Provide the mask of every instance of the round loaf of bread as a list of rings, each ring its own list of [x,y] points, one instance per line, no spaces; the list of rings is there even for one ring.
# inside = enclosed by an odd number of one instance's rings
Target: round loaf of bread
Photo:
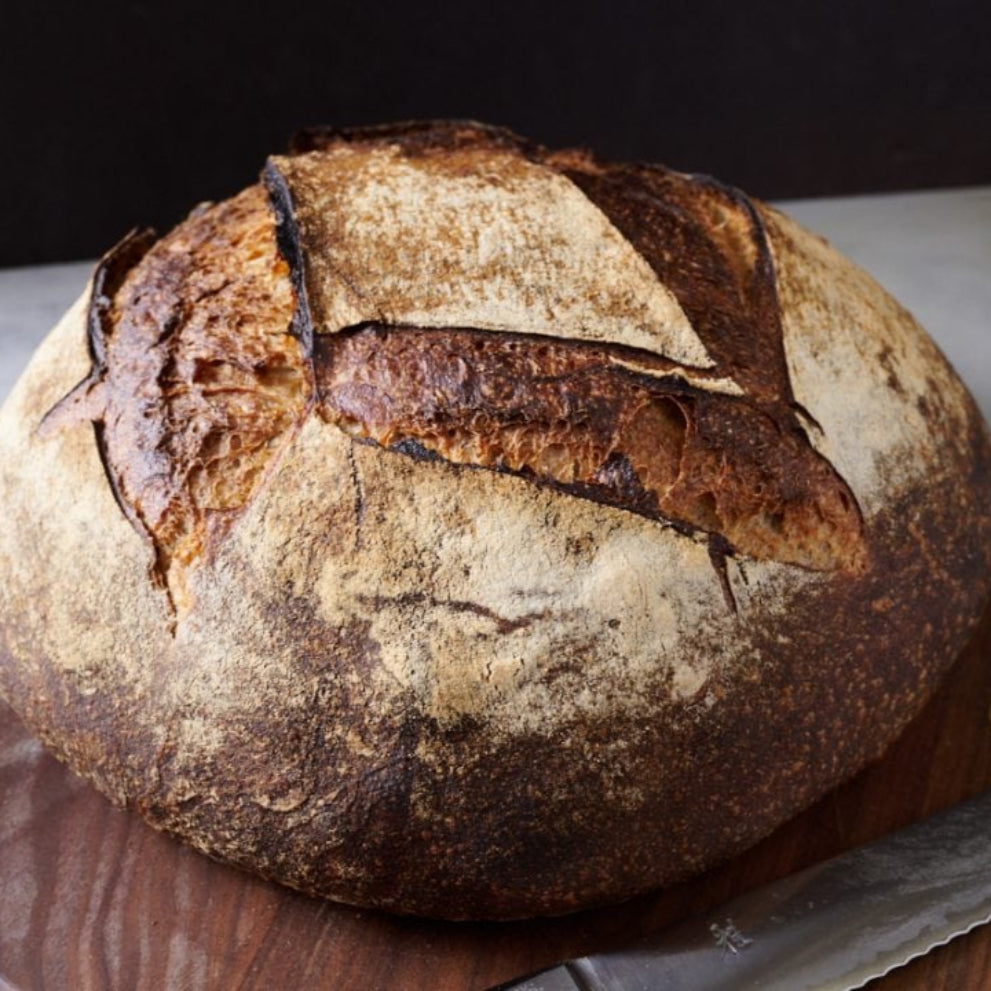
[[[359,905],[454,918],[506,918],[575,910],[686,877],[750,845],[881,753],[925,701],[981,614],[991,572],[989,436],[972,399],[914,319],[860,270],[783,215],[709,178],[538,147],[499,129],[454,121],[344,131],[310,130],[266,166],[261,183],[220,204],[201,206],[164,238],[134,232],[101,260],[89,289],[44,342],[0,414],[0,692],[40,738],[113,800],[213,856],[308,892]]]

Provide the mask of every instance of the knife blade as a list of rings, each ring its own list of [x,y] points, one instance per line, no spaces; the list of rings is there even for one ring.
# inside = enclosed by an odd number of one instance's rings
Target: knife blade
[[[850,991],[991,920],[991,796],[989,792],[897,832],[741,896],[712,911],[659,932],[623,950],[577,958],[542,973],[502,985],[492,991],[743,991]]]

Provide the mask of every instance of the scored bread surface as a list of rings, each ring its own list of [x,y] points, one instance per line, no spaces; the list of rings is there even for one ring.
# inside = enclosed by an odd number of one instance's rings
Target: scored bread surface
[[[880,753],[922,704],[962,643],[985,601],[988,560],[988,437],[970,396],[914,320],[864,274],[782,215],[708,179],[545,150],[479,125],[434,124],[306,135],[294,154],[271,159],[261,185],[195,213],[160,241],[136,235],[103,262],[94,287],[47,338],[0,415],[0,485],[8,522],[0,531],[4,618],[0,690],[42,739],[110,796],[211,854],[303,889],[354,903],[453,917],[504,917],[563,911],[622,897],[699,870],[756,840]]]

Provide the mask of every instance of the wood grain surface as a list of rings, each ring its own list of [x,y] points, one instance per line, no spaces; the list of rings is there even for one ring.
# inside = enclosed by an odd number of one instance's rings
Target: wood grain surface
[[[696,880],[612,908],[555,919],[505,924],[455,924],[388,916],[310,899],[212,862],[148,828],[136,817],[117,810],[43,751],[8,708],[0,705],[0,991],[139,989],[332,989],[336,991],[472,991],[569,957],[617,946],[630,938],[718,904],[739,893],[884,834],[991,786],[991,609],[971,643],[929,705],[885,757],[746,854]],[[991,929],[988,925],[869,985],[872,991],[975,991],[991,986]]]

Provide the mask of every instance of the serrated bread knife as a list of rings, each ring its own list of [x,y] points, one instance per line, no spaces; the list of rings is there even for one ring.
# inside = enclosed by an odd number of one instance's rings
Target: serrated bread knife
[[[500,988],[518,991],[747,991],[850,991],[991,920],[991,791],[895,833],[732,900],[708,914],[670,927],[624,950],[583,957]]]

